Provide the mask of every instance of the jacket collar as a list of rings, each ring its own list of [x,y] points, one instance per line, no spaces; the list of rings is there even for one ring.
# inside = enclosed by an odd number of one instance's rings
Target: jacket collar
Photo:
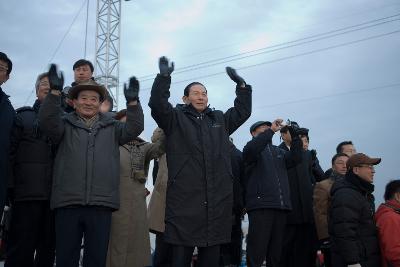
[[[38,113],[39,109],[40,109],[41,103],[37,98],[33,106],[33,108],[36,113]]]
[[[73,113],[68,113],[64,115],[64,117],[68,122],[77,127],[79,127],[87,130],[89,129],[84,123],[80,121],[76,112],[71,112]],[[107,116],[105,115],[100,112],[98,121],[93,125],[93,128],[97,129],[98,128],[102,128],[114,123],[115,123],[115,119],[111,118],[113,117]]]
[[[196,117],[200,116],[204,116],[209,114],[209,113],[213,111],[213,109],[211,109],[208,105],[207,107],[204,111],[200,113],[190,104],[177,104],[176,107],[177,109],[181,110],[186,113],[188,113]]]
[[[355,188],[359,191],[365,194],[366,193],[372,193],[374,190],[374,185],[362,179],[351,171],[348,171],[345,177],[346,181],[348,182]]]
[[[334,181],[336,181],[343,180],[345,176],[338,173],[332,170],[332,172],[330,176],[328,177]]]

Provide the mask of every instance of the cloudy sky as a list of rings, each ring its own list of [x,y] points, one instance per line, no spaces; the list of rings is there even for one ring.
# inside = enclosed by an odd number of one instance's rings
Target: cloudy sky
[[[391,179],[399,179],[398,167],[400,163],[397,151],[400,147],[398,135],[400,118],[398,103],[400,96],[400,1],[396,0],[303,0],[289,1],[245,0],[241,1],[223,0],[216,1],[198,0],[134,0],[122,3],[120,66],[120,82],[127,81],[133,74],[141,80],[141,97],[145,113],[145,130],[142,136],[148,140],[155,126],[147,106],[152,79],[158,71],[157,60],[164,54],[175,62],[176,72],[172,75],[171,104],[179,103],[186,84],[192,81],[200,81],[208,88],[210,107],[225,110],[232,105],[234,98],[234,84],[224,72],[225,66],[233,66],[253,88],[253,112],[251,118],[232,136],[240,150],[250,138],[248,127],[257,120],[272,120],[277,117],[294,120],[302,126],[310,128],[311,147],[316,149],[323,169],[327,169],[336,146],[342,140],[353,140],[358,151],[373,156],[382,157],[382,163],[377,167],[375,179],[377,201],[381,202],[385,184]],[[86,0],[34,0],[0,1],[2,35],[0,39],[0,50],[8,54],[14,64],[11,78],[3,87],[15,107],[32,104],[36,96],[32,93],[36,76],[47,69],[50,62],[56,62],[64,72],[68,84],[72,82],[72,65],[78,59],[84,57],[85,44]],[[87,59],[95,61],[96,1],[90,0],[88,16]],[[274,143],[279,144],[279,137],[275,136]]]

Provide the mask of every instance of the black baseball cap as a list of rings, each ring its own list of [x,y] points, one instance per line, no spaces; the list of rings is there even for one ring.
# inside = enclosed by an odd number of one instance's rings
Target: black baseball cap
[[[266,125],[270,127],[272,126],[272,123],[268,121],[257,121],[257,122],[252,125],[251,125],[250,129],[250,133],[251,133],[257,129],[255,128],[257,128],[262,125]]]

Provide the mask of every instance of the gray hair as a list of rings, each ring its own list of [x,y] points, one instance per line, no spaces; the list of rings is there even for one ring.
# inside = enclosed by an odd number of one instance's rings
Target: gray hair
[[[36,80],[35,86],[36,92],[38,91],[40,82],[43,78],[48,77],[48,72],[44,72],[44,73],[39,74]]]

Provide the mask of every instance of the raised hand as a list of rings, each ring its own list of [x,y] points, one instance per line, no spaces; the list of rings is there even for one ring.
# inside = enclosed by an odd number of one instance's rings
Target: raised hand
[[[61,93],[63,89],[64,81],[63,73],[62,72],[58,72],[56,64],[51,64],[48,74],[48,77],[51,91],[52,90],[56,90],[60,92]]]
[[[243,78],[236,73],[236,70],[230,67],[226,67],[226,71],[231,80],[232,80],[239,86],[240,86],[244,87],[246,83],[245,82]]]
[[[159,64],[160,74],[164,76],[170,76],[171,74],[174,70],[174,62],[171,62],[171,64],[169,64],[169,59],[164,56],[159,59]]]
[[[137,77],[132,76],[129,81],[129,86],[128,88],[125,82],[124,85],[124,93],[127,104],[132,101],[138,101],[139,99],[139,81],[135,78]]]

